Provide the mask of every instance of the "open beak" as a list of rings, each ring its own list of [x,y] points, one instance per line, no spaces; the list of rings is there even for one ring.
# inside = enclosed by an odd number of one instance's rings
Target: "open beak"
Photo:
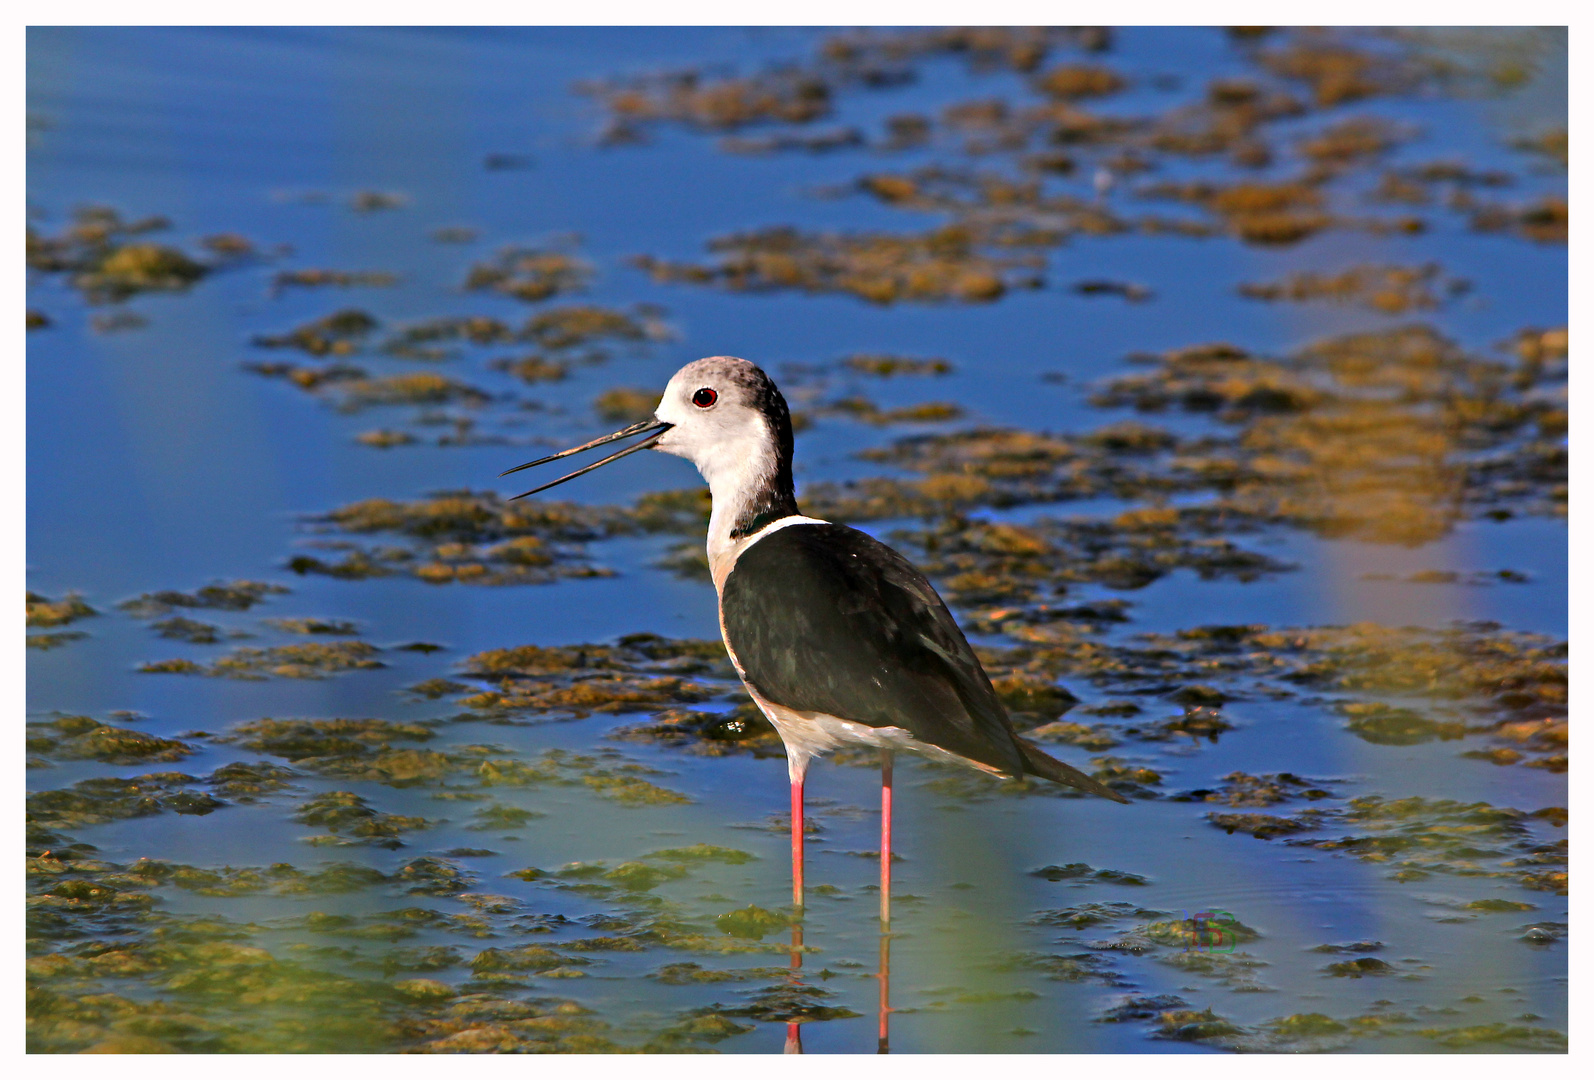
[[[555,480],[512,497],[511,501],[543,491],[573,479],[604,465],[641,450],[652,448],[657,442],[673,425],[651,417],[614,433],[604,436],[582,445],[547,456],[505,471],[502,476],[571,456],[593,448],[635,435],[644,434],[648,437],[618,452]]]

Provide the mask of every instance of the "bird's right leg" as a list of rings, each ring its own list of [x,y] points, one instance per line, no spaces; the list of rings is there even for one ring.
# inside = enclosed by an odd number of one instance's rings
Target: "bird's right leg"
[[[791,846],[794,919],[792,930],[791,968],[794,981],[802,963],[802,933],[801,920],[804,902],[804,786],[806,759],[791,770]],[[799,1022],[788,1022],[784,1052],[788,1054],[802,1054],[800,1026]]]

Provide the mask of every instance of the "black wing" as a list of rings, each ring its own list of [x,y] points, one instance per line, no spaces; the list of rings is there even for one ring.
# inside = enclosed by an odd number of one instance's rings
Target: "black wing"
[[[785,527],[754,543],[741,555],[723,586],[721,601],[726,636],[750,684],[769,700],[795,710],[819,712],[874,727],[899,726],[917,739],[1018,777],[1028,770],[1000,700],[959,627],[927,579],[901,555],[862,532],[836,524],[799,524]]]

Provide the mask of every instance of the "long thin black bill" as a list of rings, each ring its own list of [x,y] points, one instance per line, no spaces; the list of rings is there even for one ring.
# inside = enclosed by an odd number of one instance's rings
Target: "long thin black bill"
[[[662,431],[670,426],[651,417],[617,432],[599,438],[582,445],[559,452],[507,470],[500,474],[501,477],[526,469],[571,456],[605,444],[648,431]]]
[[[639,451],[652,448],[673,425],[656,423],[649,429],[653,432],[650,437],[551,482],[511,497],[510,501],[538,493],[581,476],[602,466]],[[626,431],[598,440],[594,443],[544,459],[543,461],[553,460],[595,445],[600,445],[633,432],[628,428]]]

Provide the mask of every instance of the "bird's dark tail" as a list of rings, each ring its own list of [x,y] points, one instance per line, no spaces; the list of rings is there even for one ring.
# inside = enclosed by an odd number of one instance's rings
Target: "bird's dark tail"
[[[1029,740],[1015,736],[1015,741],[1023,755],[1025,768],[1027,772],[1121,803],[1130,803],[1129,799],[1067,764],[1051,757]]]

